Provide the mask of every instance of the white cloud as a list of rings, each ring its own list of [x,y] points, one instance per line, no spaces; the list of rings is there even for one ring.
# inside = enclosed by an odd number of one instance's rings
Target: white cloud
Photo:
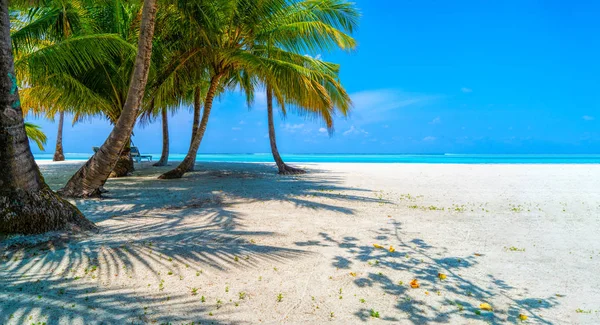
[[[423,141],[430,142],[434,141],[438,138],[431,136],[426,136],[428,137],[424,137],[423,140]]]
[[[392,89],[381,89],[379,90],[372,90],[355,93],[351,95],[352,100],[354,104],[354,108],[352,112],[352,121],[357,125],[366,125],[375,123],[388,121],[393,118],[399,115],[397,111],[405,107],[422,105],[438,98],[437,96],[432,96],[408,93]]]
[[[464,93],[471,93],[473,90],[471,88],[463,87],[462,86],[461,91]]]
[[[304,128],[304,124],[292,124],[286,123],[284,124],[283,125],[283,130],[290,133],[294,133],[303,128]]]
[[[438,115],[438,117],[434,118],[429,124],[441,124],[441,119]]]
[[[243,128],[237,127],[232,127],[232,130],[235,131],[239,131]]]
[[[319,129],[320,134],[321,133],[327,133],[327,129],[322,127]]]
[[[238,123],[241,125],[243,125],[247,123],[243,120],[242,120]]]
[[[587,115],[583,116],[582,118],[587,121],[591,121],[595,119],[595,117]]]
[[[355,127],[353,124],[347,131],[343,132],[344,137],[345,136],[352,135],[368,135],[369,133],[363,129],[359,128],[361,127]]]

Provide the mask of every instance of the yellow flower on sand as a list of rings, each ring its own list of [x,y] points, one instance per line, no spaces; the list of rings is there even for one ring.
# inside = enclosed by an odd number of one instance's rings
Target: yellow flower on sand
[[[519,314],[519,319],[523,321],[527,320],[528,318],[529,317],[523,314]]]
[[[482,310],[488,311],[492,311],[493,309],[491,305],[487,303],[481,303],[479,307]]]
[[[354,277],[355,277],[358,275],[354,272],[350,272],[350,275]]]
[[[393,253],[394,251],[395,253],[395,248],[392,246],[389,247],[389,252]]]
[[[374,247],[378,249],[380,249],[384,248],[384,247],[378,244],[373,244]]]
[[[438,273],[438,278],[441,280],[445,280],[447,277],[447,275],[443,273]]]

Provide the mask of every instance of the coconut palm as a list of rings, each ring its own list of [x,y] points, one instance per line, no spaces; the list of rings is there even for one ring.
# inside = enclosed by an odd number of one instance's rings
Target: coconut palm
[[[317,97],[301,95],[308,89],[317,89],[319,100],[323,103],[330,101],[322,84],[324,75],[309,68],[267,56],[254,49],[267,39],[279,40],[285,32],[274,32],[270,22],[295,4],[286,1],[272,0],[258,2],[241,0],[235,1],[215,1],[209,6],[204,6],[204,3],[191,3],[186,6],[187,22],[191,27],[196,27],[196,42],[193,47],[197,53],[193,63],[207,70],[210,76],[209,86],[204,102],[202,118],[193,138],[189,151],[183,161],[174,169],[160,176],[160,179],[179,178],[193,166],[196,154],[205,132],[215,96],[223,89],[243,88],[250,102],[253,97],[254,87],[257,81],[266,84],[278,84],[286,90],[274,94],[280,102],[286,102],[286,97],[295,98],[311,97],[314,102]],[[308,47],[299,41],[288,41],[286,45],[298,49]],[[316,33],[304,30],[307,35]],[[304,11],[311,11],[310,7]],[[347,41],[342,38],[340,42]]]
[[[13,55],[11,49],[10,24],[8,0],[0,0],[0,76],[0,132],[0,164],[2,168],[0,175],[0,233],[39,233],[51,230],[90,230],[94,228],[93,224],[85,218],[77,208],[55,194],[44,181],[35,162],[27,139],[19,97],[18,84],[15,72]],[[32,1],[13,1],[13,5],[24,5]]]
[[[119,38],[121,49],[117,52],[112,54],[101,64],[93,65],[80,69],[70,69],[66,71],[53,71],[53,67],[48,67],[42,77],[33,78],[31,73],[26,75],[29,86],[24,93],[24,103],[33,108],[34,113],[42,112],[51,117],[55,115],[57,111],[62,115],[66,110],[75,113],[75,121],[94,115],[104,115],[113,125],[118,120],[127,94],[135,50],[135,46],[129,43],[134,43],[136,38],[135,29],[139,7],[116,2],[110,5],[94,6],[77,6],[77,14],[70,15],[76,17],[94,18],[94,23],[86,24],[87,28],[74,30],[88,35],[90,41],[100,34],[90,34],[89,29]],[[36,47],[35,51],[43,50],[45,45],[49,43],[45,38],[56,39],[55,44],[60,44],[68,38],[53,34],[54,25],[50,24],[48,38],[45,34],[25,32],[30,29],[38,30],[39,21],[46,22],[47,20],[64,22],[60,19],[55,19],[51,14],[49,19],[45,13],[63,12],[64,8],[60,6],[63,0],[53,0],[52,6],[46,5],[38,11],[33,20],[13,34],[38,35],[33,40],[43,44]],[[110,175],[116,177],[126,175],[133,170],[133,162],[129,155],[129,146],[127,145],[121,152],[119,159]],[[61,126],[59,120],[59,131]]]
[[[259,48],[264,55],[315,69],[324,74],[322,86],[330,99],[328,107],[320,107],[317,102],[295,97],[291,102],[298,113],[312,115],[324,121],[330,133],[333,129],[332,115],[336,109],[345,117],[350,106],[350,100],[347,94],[337,79],[338,67],[330,64],[319,65],[293,54],[320,51],[326,51],[338,48],[344,50],[351,50],[355,48],[356,42],[350,35],[357,27],[359,14],[353,3],[341,0],[311,0],[294,3],[285,10],[277,13],[272,17],[268,26],[257,38],[262,41],[263,48]],[[277,147],[273,116],[273,93],[285,91],[285,89],[278,89],[280,84],[266,84],[266,93],[269,137],[272,154],[280,174],[300,174],[306,171],[286,165],[280,155]],[[285,102],[279,101],[282,114],[285,118],[286,113]],[[319,97],[319,92],[324,90],[316,89],[307,89],[307,94],[314,90]]]
[[[74,35],[83,35],[91,33],[91,26],[88,15],[81,1],[59,0],[46,1],[43,6],[31,9],[25,19],[20,18],[21,23],[17,30],[12,33],[11,37],[16,49],[27,47],[37,47],[42,40],[46,43],[53,43],[65,40]],[[53,161],[64,161],[64,156],[62,142],[63,127],[65,111],[61,110],[58,112],[59,118],[56,144]]]

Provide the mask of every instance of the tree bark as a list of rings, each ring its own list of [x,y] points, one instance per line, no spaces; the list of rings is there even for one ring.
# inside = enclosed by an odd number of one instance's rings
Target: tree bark
[[[201,110],[201,89],[199,86],[194,89],[194,116],[192,130],[192,137],[190,142],[190,146],[192,146],[193,142],[198,130],[200,122]],[[187,172],[194,171],[196,159],[196,156],[193,157],[193,162],[189,166]]]
[[[168,112],[166,108],[161,109],[162,125],[162,142],[163,140],[162,148],[162,152],[160,160],[152,166],[166,166],[168,162],[169,150],[169,140],[168,117]]]
[[[26,134],[19,97],[18,86],[14,70],[14,63],[11,46],[8,0],[0,0],[0,164],[1,168],[0,177],[0,233],[11,233],[31,234],[57,230],[79,231],[96,229],[94,224],[86,219],[78,209],[67,201],[61,198],[47,186],[34,160]]]
[[[125,146],[119,155],[117,162],[115,166],[109,175],[109,178],[117,178],[129,176],[135,171],[134,164],[133,160],[130,154],[131,150],[131,140],[127,141]]]
[[[306,173],[304,170],[292,167],[285,164],[280,155],[277,147],[276,140],[275,130],[274,126],[273,109],[273,97],[271,88],[267,86],[267,95],[266,93],[267,100],[268,120],[268,124],[270,145],[273,157],[277,165],[279,174],[284,175],[302,174]]]
[[[53,161],[64,161],[65,159],[63,151],[62,139],[63,133],[64,116],[64,112],[62,110],[59,114],[59,119],[57,135],[55,152],[53,157]]]
[[[159,179],[172,179],[181,178],[190,168],[195,162],[196,156],[203,137],[206,130],[214,98],[216,94],[222,74],[217,74],[211,78],[211,81],[204,104],[204,108],[201,121],[198,128],[195,133],[186,156],[182,162],[174,169],[159,176]]]
[[[97,152],[79,170],[68,182],[64,188],[59,191],[65,197],[89,197],[100,196],[100,188],[106,180],[115,166],[122,150],[130,137],[142,103],[144,92],[147,82],[151,56],[156,14],[157,10],[156,0],[144,0],[137,55],[127,97],[121,115],[107,139]]]

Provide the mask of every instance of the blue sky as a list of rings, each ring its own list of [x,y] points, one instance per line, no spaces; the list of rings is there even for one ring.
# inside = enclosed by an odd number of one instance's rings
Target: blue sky
[[[600,3],[593,1],[415,1],[379,1],[357,0],[363,15],[356,37],[360,47],[353,53],[311,53],[342,65],[341,79],[355,102],[350,118],[336,118],[335,133],[330,137],[320,122],[289,115],[285,120],[277,118],[276,125],[280,151],[284,153],[600,153]],[[252,109],[247,108],[241,95],[236,93],[222,96],[215,105],[200,153],[236,153],[269,152],[264,96],[259,95]],[[65,152],[87,152],[104,141],[111,128],[102,118],[65,127],[64,140]],[[184,108],[170,120],[172,153],[184,153],[188,150],[192,117],[188,108]],[[161,128],[158,122],[144,128],[136,127],[134,141],[145,153],[161,153]],[[37,120],[49,137],[47,152],[53,152],[56,125],[49,121]]]

